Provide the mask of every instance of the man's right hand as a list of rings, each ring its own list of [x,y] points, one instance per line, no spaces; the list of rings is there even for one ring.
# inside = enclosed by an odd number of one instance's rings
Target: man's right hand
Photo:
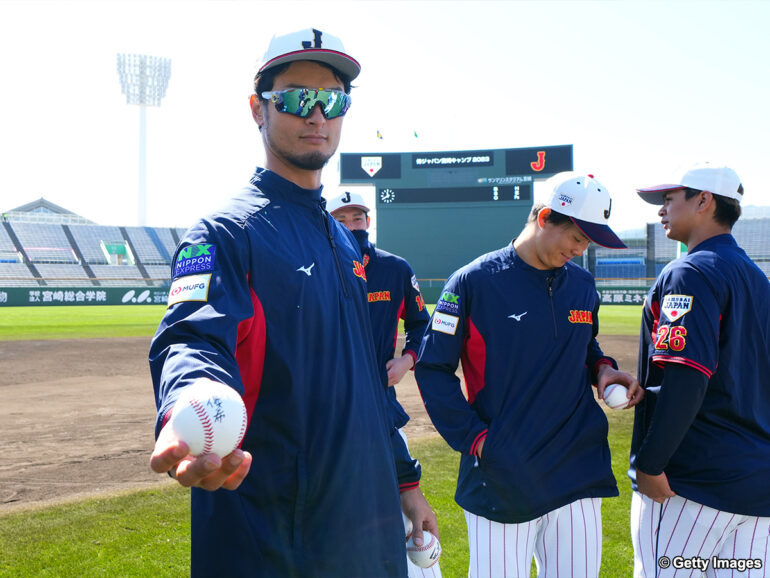
[[[187,444],[170,436],[164,427],[155,445],[150,461],[150,468],[157,473],[164,473],[171,472],[173,477],[182,485],[186,487],[198,487],[211,491],[219,489],[236,490],[249,472],[252,460],[250,453],[237,449],[221,460],[215,453],[196,458],[189,455],[189,449]]]

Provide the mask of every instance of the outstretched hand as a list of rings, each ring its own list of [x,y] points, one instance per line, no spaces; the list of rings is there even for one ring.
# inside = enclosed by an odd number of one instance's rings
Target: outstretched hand
[[[222,488],[229,490],[237,489],[248,474],[252,460],[250,453],[237,449],[223,458],[213,454],[197,457],[190,456],[187,444],[173,437],[169,428],[164,427],[156,443],[150,459],[150,468],[157,473],[170,473],[182,485],[186,487],[198,487],[211,491]]]

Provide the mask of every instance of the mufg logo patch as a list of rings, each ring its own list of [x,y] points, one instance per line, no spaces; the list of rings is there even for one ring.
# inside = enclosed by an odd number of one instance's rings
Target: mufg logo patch
[[[433,330],[445,333],[451,335],[455,335],[457,328],[459,317],[438,312],[434,312],[431,324]]]
[[[208,293],[212,274],[206,274],[204,275],[193,275],[184,277],[174,280],[169,291],[168,302],[168,306],[185,301],[202,301],[204,302],[208,300]]]
[[[174,278],[186,275],[211,271],[214,269],[216,249],[215,245],[211,244],[199,244],[185,247],[179,251],[174,271]]]

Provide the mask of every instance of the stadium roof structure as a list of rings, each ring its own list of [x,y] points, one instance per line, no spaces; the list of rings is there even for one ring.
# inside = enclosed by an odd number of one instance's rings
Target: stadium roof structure
[[[70,224],[95,224],[94,222],[87,219],[41,197],[37,200],[31,202],[2,213],[3,219],[8,221],[23,222]]]

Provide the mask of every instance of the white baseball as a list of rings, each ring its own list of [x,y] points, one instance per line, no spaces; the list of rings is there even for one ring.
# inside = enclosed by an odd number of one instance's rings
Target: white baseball
[[[611,384],[605,388],[603,399],[606,405],[613,409],[623,409],[628,406],[629,400],[626,395],[628,391],[625,386],[618,384]]]
[[[409,539],[412,533],[413,529],[413,524],[409,518],[402,512],[402,516],[404,525],[405,535],[405,540]]]
[[[247,424],[247,412],[241,397],[233,388],[206,378],[201,378],[182,390],[172,410],[171,416],[167,425],[174,436],[188,445],[192,456],[200,456],[210,454],[216,454],[221,457],[226,456],[238,447],[245,433]]]
[[[406,547],[409,559],[417,566],[421,568],[428,568],[434,565],[439,560],[442,551],[440,543],[436,537],[427,530],[423,530],[423,545],[418,547],[413,543],[413,535],[409,537]]]

